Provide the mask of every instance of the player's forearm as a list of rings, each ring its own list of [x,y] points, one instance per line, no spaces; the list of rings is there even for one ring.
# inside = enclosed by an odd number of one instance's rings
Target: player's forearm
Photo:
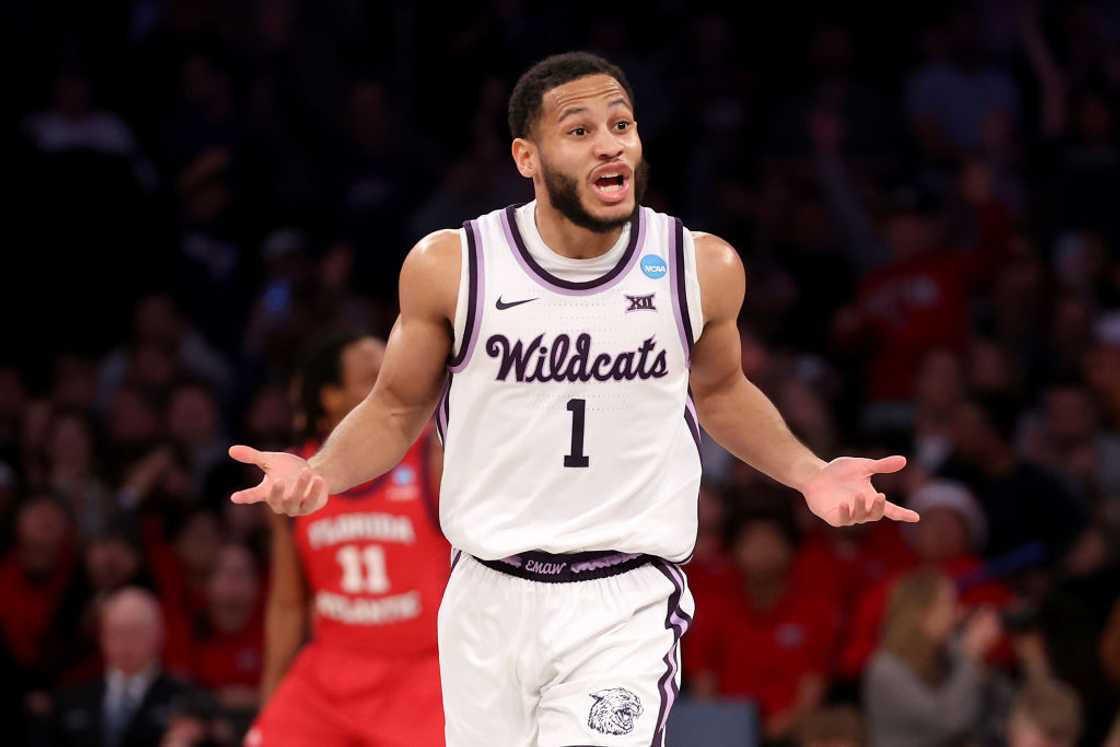
[[[260,691],[262,704],[267,701],[286,672],[303,641],[306,612],[302,605],[298,606],[274,603],[270,602],[266,614],[265,637],[265,653]]]
[[[319,452],[310,459],[310,465],[327,479],[329,494],[335,495],[380,476],[397,465],[420,433],[432,409],[398,405],[375,392],[350,412],[335,428]]]
[[[776,408],[763,392],[741,375],[737,374],[708,392],[696,392],[696,404],[701,425],[715,441],[739,459],[781,483],[800,490],[826,463],[815,455],[795,437]]]

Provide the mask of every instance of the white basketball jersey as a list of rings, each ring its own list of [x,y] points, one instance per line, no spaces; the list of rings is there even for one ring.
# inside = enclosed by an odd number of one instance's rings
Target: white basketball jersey
[[[495,211],[465,223],[460,233],[462,265],[453,354],[436,421],[445,448],[439,512],[443,531],[455,547],[489,561],[531,550],[559,553],[604,550],[649,554],[680,562],[691,556],[696,536],[700,469],[698,420],[688,392],[690,349],[703,327],[692,237],[679,220],[642,207],[610,255],[618,259],[599,276],[577,281],[547,271],[526,244],[526,235],[538,249],[545,247],[535,229],[534,203]],[[578,277],[580,261],[552,255],[568,277]]]

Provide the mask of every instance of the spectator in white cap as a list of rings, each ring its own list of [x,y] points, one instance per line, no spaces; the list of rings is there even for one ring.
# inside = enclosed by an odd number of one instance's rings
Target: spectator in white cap
[[[917,553],[924,561],[936,563],[967,555],[980,554],[987,540],[988,526],[986,518],[975,497],[963,484],[946,480],[932,480],[917,490],[907,505],[922,515],[922,521],[906,528],[906,535]]]

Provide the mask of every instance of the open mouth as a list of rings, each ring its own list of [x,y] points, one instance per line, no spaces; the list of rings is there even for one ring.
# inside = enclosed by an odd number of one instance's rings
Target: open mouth
[[[630,180],[628,174],[621,172],[608,172],[595,178],[592,183],[595,191],[600,198],[607,202],[618,202],[629,192]]]

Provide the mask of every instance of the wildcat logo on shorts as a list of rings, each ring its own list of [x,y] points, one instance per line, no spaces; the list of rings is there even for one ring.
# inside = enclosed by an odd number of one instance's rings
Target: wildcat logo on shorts
[[[590,695],[595,701],[590,710],[588,724],[590,728],[601,733],[611,735],[623,735],[631,733],[634,728],[634,720],[642,715],[644,709],[637,695],[623,688],[608,688]]]

